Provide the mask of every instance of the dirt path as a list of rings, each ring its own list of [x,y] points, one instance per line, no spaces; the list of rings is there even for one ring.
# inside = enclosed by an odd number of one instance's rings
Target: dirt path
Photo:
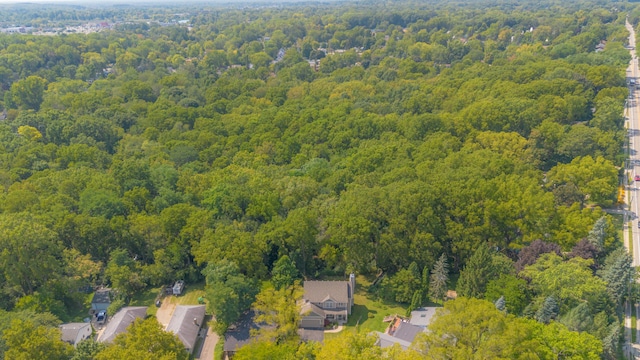
[[[162,324],[163,328],[166,328],[172,316],[176,306],[176,304],[171,303],[169,298],[164,298],[162,302],[161,306],[157,311],[156,316],[159,323]]]

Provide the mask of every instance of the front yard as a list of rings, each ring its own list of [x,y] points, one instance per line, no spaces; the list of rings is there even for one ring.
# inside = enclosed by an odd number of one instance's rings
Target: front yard
[[[325,340],[339,336],[342,332],[352,330],[357,326],[363,331],[367,332],[374,331],[384,332],[388,324],[383,322],[385,316],[397,314],[404,316],[406,312],[406,306],[402,304],[384,302],[376,298],[375,294],[369,293],[369,288],[371,284],[370,280],[363,276],[356,277],[356,292],[354,296],[354,305],[352,309],[352,313],[343,331],[338,333],[325,333]]]

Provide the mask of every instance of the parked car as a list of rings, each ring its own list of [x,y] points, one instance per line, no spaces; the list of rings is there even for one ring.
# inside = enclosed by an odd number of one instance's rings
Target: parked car
[[[96,323],[99,325],[101,325],[105,323],[107,318],[107,314],[106,310],[102,310],[98,312],[96,316]]]
[[[635,175],[634,180],[636,181],[640,181],[640,175]]]

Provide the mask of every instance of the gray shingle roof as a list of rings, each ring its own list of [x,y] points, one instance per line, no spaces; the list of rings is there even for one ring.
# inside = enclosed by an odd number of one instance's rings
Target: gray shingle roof
[[[401,322],[398,327],[392,335],[396,338],[406,341],[410,343],[412,342],[418,333],[423,332],[424,328],[405,322]]]
[[[192,351],[195,345],[200,327],[202,326],[205,315],[205,305],[191,305],[189,306],[181,305],[176,307],[168,325],[165,331],[175,333],[185,346],[185,348],[189,349]],[[197,325],[193,322],[195,318]]]
[[[395,344],[399,344],[402,348],[404,350],[406,350],[411,344],[410,342],[400,339],[384,333],[379,332],[375,332],[379,339],[378,344],[381,348],[384,348],[392,346]]]
[[[251,310],[248,314],[244,314],[235,325],[236,325],[234,330],[228,330],[225,335],[224,346],[224,352],[234,352],[243,346],[251,342],[252,341],[251,330],[257,330],[261,327],[253,321],[254,314]]]
[[[111,318],[103,332],[98,338],[98,342],[112,342],[117,335],[126,331],[127,327],[133,323],[138,318],[144,319],[146,316],[147,307],[124,307]]]
[[[307,301],[305,301],[302,305],[300,310],[300,314],[303,316],[311,315],[309,314],[314,313],[320,316],[324,317],[326,312],[317,306]]]
[[[333,299],[335,302],[349,304],[350,284],[348,281],[304,281],[304,299],[314,303],[319,303],[323,302],[329,298]]]
[[[78,334],[83,328],[92,326],[88,323],[67,323],[59,326],[61,333],[61,339],[66,342],[73,344],[75,344]]]

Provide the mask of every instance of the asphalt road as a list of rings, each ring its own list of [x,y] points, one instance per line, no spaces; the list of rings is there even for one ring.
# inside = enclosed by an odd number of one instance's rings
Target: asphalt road
[[[636,86],[631,87],[625,111],[626,119],[625,125],[628,130],[629,142],[629,159],[627,167],[627,177],[633,181],[626,188],[626,201],[629,205],[628,212],[631,216],[631,220],[624,223],[623,234],[625,246],[629,249],[629,244],[632,244],[633,252],[633,261],[632,266],[636,267],[640,265],[640,181],[635,181],[635,176],[640,175],[640,130],[640,113],[639,100],[640,90],[636,90]],[[623,347],[624,358],[631,359],[638,358],[638,344],[631,344],[632,318],[631,310],[634,305],[638,314],[639,304],[633,304],[625,302],[625,316],[624,327],[625,343]],[[626,73],[628,85],[631,79],[638,83],[638,62],[635,49],[635,32],[630,23],[626,21],[626,27],[630,34],[629,42],[632,59]],[[636,330],[640,336],[640,319],[637,319]],[[632,233],[630,239],[627,225],[631,227]]]
[[[638,104],[639,100],[640,91],[630,86],[630,95],[627,101],[627,120],[626,124],[629,136],[629,166],[627,167],[628,177],[632,180],[632,184],[627,187],[627,193],[630,198],[630,212],[634,214],[631,222],[629,222],[632,227],[632,238],[630,239],[633,245],[633,266],[640,266],[640,229],[638,228],[640,221],[640,182],[633,181],[636,175],[640,176],[640,136],[640,125],[639,121],[640,117]],[[626,26],[630,33],[629,42],[632,59],[626,73],[628,83],[632,79],[637,82],[638,80],[638,60],[636,56],[635,45],[635,33],[631,25],[627,22]]]

